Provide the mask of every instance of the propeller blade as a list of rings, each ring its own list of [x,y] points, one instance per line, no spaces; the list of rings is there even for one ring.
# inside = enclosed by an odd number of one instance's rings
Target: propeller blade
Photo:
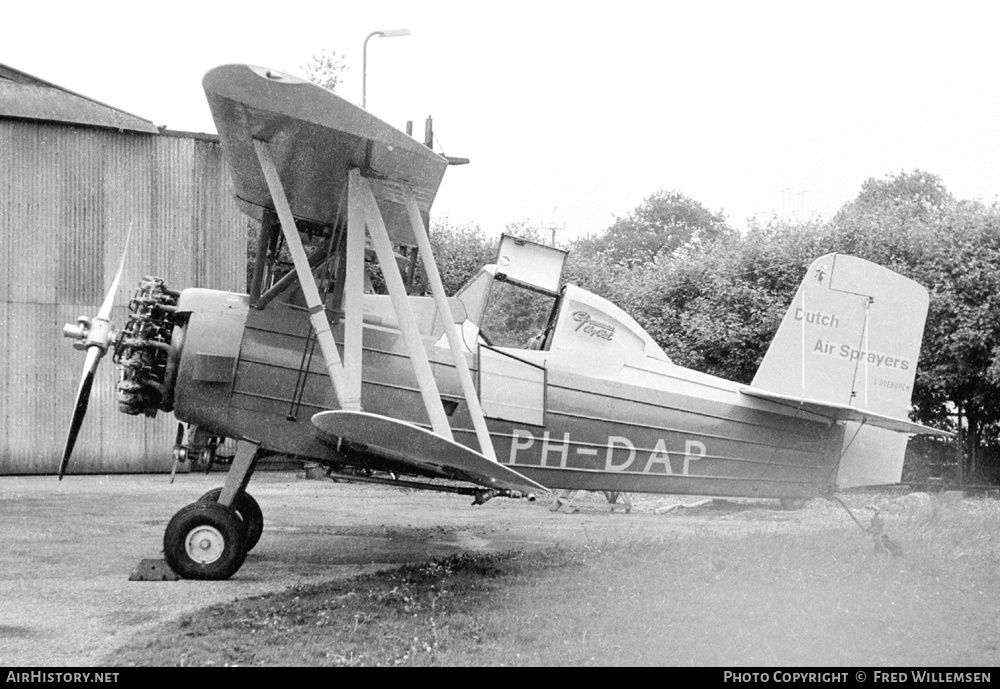
[[[97,318],[108,320],[110,317],[115,298],[123,271],[132,229],[132,223],[130,223],[122,256],[119,266],[110,288],[106,295],[103,303],[97,316]]]
[[[71,421],[70,428],[59,469],[59,481],[64,476],[84,418],[88,407],[90,394],[99,360],[105,354],[100,347],[90,347],[87,351],[83,375],[78,390],[73,416]]]

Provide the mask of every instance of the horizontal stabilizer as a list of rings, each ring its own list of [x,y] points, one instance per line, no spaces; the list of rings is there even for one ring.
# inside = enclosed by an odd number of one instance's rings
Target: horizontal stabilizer
[[[319,412],[312,417],[312,422],[324,436],[364,445],[374,454],[444,477],[465,480],[490,488],[500,488],[524,492],[548,492],[547,488],[509,468],[493,461],[465,446],[410,423],[371,413],[341,410]]]
[[[751,387],[741,387],[740,392],[748,396],[773,402],[827,418],[833,421],[851,421],[900,433],[935,435],[951,437],[952,433],[918,424],[908,420],[893,417],[846,405],[824,401],[807,399],[763,390]]]

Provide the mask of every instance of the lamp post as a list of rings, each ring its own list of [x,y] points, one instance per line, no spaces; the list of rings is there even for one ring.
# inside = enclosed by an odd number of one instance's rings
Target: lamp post
[[[366,108],[366,92],[367,70],[367,48],[368,42],[371,38],[376,36],[383,37],[392,37],[407,36],[411,35],[409,29],[398,29],[374,31],[368,34],[365,39],[363,45],[363,68],[362,87],[363,91],[362,96],[362,108]]]

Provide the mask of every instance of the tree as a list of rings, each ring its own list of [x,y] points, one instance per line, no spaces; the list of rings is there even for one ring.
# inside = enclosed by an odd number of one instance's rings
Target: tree
[[[1000,441],[1000,209],[974,202],[954,202],[940,212],[926,230],[921,242],[922,254],[908,275],[929,288],[931,297],[914,398],[918,418],[930,423],[947,421],[950,413],[961,411],[966,429],[966,447],[972,468],[996,478],[1000,468],[997,458]]]
[[[313,55],[309,63],[303,66],[302,69],[307,80],[331,91],[335,91],[342,79],[343,74],[347,68],[344,56],[338,55],[332,50],[324,49],[320,53]]]
[[[498,243],[496,239],[487,238],[483,230],[476,224],[454,225],[445,218],[432,224],[430,235],[430,242],[447,295],[452,296],[485,265],[495,261]]]
[[[694,242],[706,242],[733,233],[722,213],[712,213],[697,201],[677,191],[661,190],[648,197],[627,217],[616,219],[615,223],[602,234],[585,238],[575,243],[573,250],[586,255],[599,255],[610,262],[629,268],[651,262],[661,255],[671,253],[681,247]]]
[[[867,211],[889,211],[899,218],[926,220],[931,219],[934,215],[955,201],[938,176],[919,170],[915,170],[909,173],[902,171],[900,173],[887,175],[881,181],[871,177],[863,183],[861,191],[855,200],[847,204],[838,212],[833,221],[835,225],[842,225],[848,216],[859,213],[863,214]]]
[[[871,178],[864,182],[858,196],[839,210],[830,223],[830,230],[838,249],[894,269],[898,266],[904,272],[923,260],[919,257],[926,253],[925,240],[930,237],[929,229],[956,202],[938,176],[918,170],[886,176],[882,181]]]
[[[803,240],[816,225],[812,224],[792,228],[785,224],[753,228],[745,237],[736,234],[721,236],[711,242],[694,245],[629,272],[627,287],[622,288],[619,304],[637,320],[677,364],[732,380],[749,383],[759,365],[806,268],[814,257],[811,242]]]

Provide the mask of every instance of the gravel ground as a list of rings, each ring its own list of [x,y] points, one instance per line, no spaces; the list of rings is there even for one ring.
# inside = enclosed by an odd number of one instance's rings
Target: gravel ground
[[[225,582],[129,582],[128,577],[142,558],[160,558],[164,526],[178,509],[223,482],[222,475],[182,474],[172,486],[162,475],[114,476],[70,476],[60,483],[53,477],[0,477],[0,547],[5,555],[0,562],[0,663],[6,666],[90,666],[141,630],[201,607],[303,584],[347,577],[389,566],[447,556],[462,551],[494,551],[649,537],[678,531],[694,535],[709,527],[739,533],[746,529],[844,528],[846,534],[857,529],[840,507],[818,499],[799,512],[779,511],[776,501],[728,500],[657,515],[655,508],[699,499],[673,496],[636,496],[632,513],[610,512],[602,495],[585,495],[576,514],[552,513],[544,503],[498,499],[474,508],[466,496],[302,479],[292,472],[258,473],[249,488],[264,510],[265,528],[260,542],[236,576]],[[861,506],[872,499],[855,496],[851,504]]]

